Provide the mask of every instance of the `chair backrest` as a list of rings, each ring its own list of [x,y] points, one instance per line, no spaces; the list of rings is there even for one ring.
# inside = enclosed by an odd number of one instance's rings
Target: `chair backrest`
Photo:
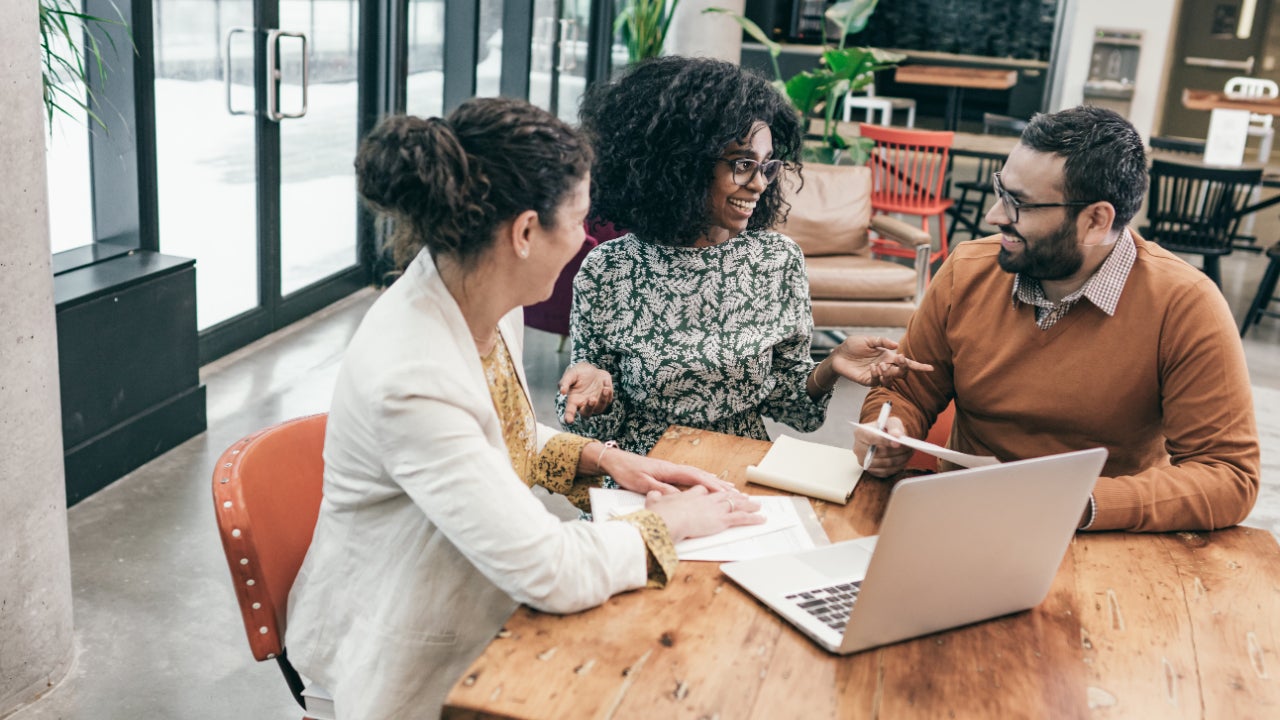
[[[1010,116],[991,113],[983,113],[983,133],[987,134],[1007,136],[1020,136],[1027,126],[1029,122]]]
[[[807,162],[803,169],[803,188],[793,174],[785,174],[785,198],[791,206],[787,220],[778,227],[778,231],[792,238],[807,256],[844,255],[870,255],[868,232],[871,215],[870,195],[871,171],[866,167],[838,166]]]
[[[1172,136],[1151,136],[1149,140],[1150,149],[1190,155],[1203,156],[1206,146],[1206,141],[1198,139]]]
[[[879,126],[864,123],[859,126],[861,135],[874,141],[875,146],[868,161],[873,173],[872,204],[877,207],[892,206],[894,211],[911,213],[911,207],[923,207],[937,204],[944,195],[949,153],[955,134],[949,131],[927,131]]]
[[[1237,76],[1229,79],[1224,86],[1224,92],[1229,96],[1239,98],[1275,98],[1280,95],[1280,86],[1275,82],[1271,80],[1260,78]]]
[[[282,653],[288,595],[312,539],[321,501],[323,474],[323,447],[327,417],[326,413],[290,420],[249,435],[228,448],[219,459],[213,475],[212,487],[217,521],[251,651],[258,661],[276,658]]]
[[[1226,254],[1232,249],[1232,238],[1240,221],[1239,210],[1246,205],[1253,188],[1261,182],[1262,168],[1223,168],[1154,160],[1151,168],[1148,213],[1150,239],[1174,251],[1204,254]]]

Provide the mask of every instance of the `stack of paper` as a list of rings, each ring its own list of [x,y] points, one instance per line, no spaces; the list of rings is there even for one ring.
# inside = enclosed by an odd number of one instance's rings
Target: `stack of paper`
[[[751,559],[812,548],[828,542],[808,502],[801,498],[769,496],[750,496],[761,505],[760,513],[767,519],[764,524],[733,527],[714,535],[684,540],[674,545],[680,560],[720,562]],[[645,498],[639,493],[618,489],[590,488],[590,495],[593,518],[596,522],[606,521],[644,508]]]

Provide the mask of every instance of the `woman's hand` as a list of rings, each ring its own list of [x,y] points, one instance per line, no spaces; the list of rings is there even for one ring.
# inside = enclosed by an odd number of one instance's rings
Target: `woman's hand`
[[[565,424],[572,424],[578,415],[587,418],[605,412],[613,400],[612,375],[588,362],[582,361],[568,368],[560,380],[558,388],[559,392],[566,397],[563,418]]]
[[[644,494],[655,491],[664,494],[674,494],[678,492],[677,486],[702,487],[708,490],[721,492],[735,490],[734,484],[698,468],[631,453],[615,448],[606,448],[602,445],[593,443],[584,448],[583,457],[598,461],[596,471],[607,474],[622,488]]]
[[[896,380],[904,377],[911,371],[929,372],[933,370],[933,366],[915,361],[897,352],[898,342],[882,337],[853,336],[848,338],[833,350],[823,364],[829,363],[835,373],[868,387],[882,386],[892,388]],[[820,367],[814,370],[815,375],[819,374]]]
[[[765,517],[757,512],[760,508],[759,504],[738,491],[710,492],[703,486],[699,486],[674,494],[664,494],[656,490],[646,494],[646,508],[659,515],[667,526],[673,543],[684,539],[711,535],[735,526],[761,524],[765,522]]]

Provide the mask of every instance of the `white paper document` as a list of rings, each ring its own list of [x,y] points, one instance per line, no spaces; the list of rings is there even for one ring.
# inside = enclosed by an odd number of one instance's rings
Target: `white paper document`
[[[851,423],[881,438],[894,441],[904,446],[927,453],[931,455],[963,467],[978,467],[999,464],[999,460],[992,456],[971,455],[952,450],[921,440],[908,436],[896,437],[869,424]]]
[[[1211,111],[1210,124],[1207,137],[1204,158],[1204,164],[1234,167],[1242,166],[1247,141],[1250,119],[1250,112],[1246,110],[1235,110],[1218,108]]]
[[[678,557],[682,560],[721,562],[754,558],[812,548],[817,545],[800,517],[800,512],[813,513],[806,500],[799,498],[772,496],[749,496],[761,505],[760,513],[767,519],[764,524],[733,527],[714,535],[683,540],[675,545]],[[644,508],[645,498],[642,494],[620,489],[589,488],[593,520],[603,522]]]

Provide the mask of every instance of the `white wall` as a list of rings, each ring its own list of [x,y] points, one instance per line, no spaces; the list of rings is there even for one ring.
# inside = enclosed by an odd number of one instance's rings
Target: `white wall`
[[[710,7],[720,7],[740,14],[744,12],[745,0],[682,0],[678,6],[670,26],[668,37],[664,44],[664,54],[711,57],[734,63],[740,62],[742,29],[732,18],[716,14],[703,14],[703,10]]]
[[[1061,58],[1054,78],[1048,110],[1053,111],[1078,105],[1083,101],[1083,87],[1089,71],[1094,31],[1099,27],[1142,31],[1143,39],[1129,119],[1144,138],[1150,136],[1159,120],[1164,97],[1169,57],[1176,32],[1176,16],[1179,9],[1179,0],[1065,0],[1063,7],[1064,24],[1060,50]]]

